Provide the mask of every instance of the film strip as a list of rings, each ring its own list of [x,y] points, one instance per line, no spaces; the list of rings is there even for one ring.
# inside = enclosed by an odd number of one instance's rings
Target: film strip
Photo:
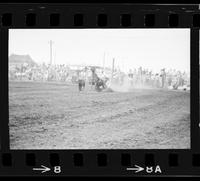
[[[0,176],[44,175],[63,176],[200,176],[200,145],[199,112],[199,38],[200,16],[199,5],[151,5],[117,4],[42,4],[6,4],[0,4],[0,13],[1,17],[0,30],[1,80],[1,100],[0,153]],[[41,97],[36,102],[32,102],[32,108],[27,109],[22,105],[28,105],[28,102],[15,102],[17,92],[8,92],[16,88],[9,85],[10,77],[9,78],[10,62],[9,51],[10,41],[13,37],[10,31],[31,29],[34,34],[38,29],[47,30],[70,30],[74,31],[91,30],[146,30],[146,34],[151,30],[167,29],[172,30],[189,30],[189,43],[190,85],[191,83],[189,104],[190,118],[189,130],[182,126],[185,122],[178,125],[172,122],[164,125],[173,124],[170,131],[171,137],[171,141],[177,140],[172,148],[165,148],[159,147],[160,143],[152,149],[147,147],[141,148],[128,146],[121,141],[122,145],[117,148],[112,147],[112,143],[105,143],[104,147],[89,147],[90,142],[88,141],[92,135],[99,131],[100,133],[96,139],[104,136],[100,130],[105,121],[95,125],[95,131],[91,125],[82,135],[75,132],[74,123],[70,122],[71,128],[60,123],[56,124],[57,118],[48,119],[55,122],[46,123],[46,129],[42,123],[32,123],[39,118],[29,115],[35,105],[39,113],[43,110],[42,106],[38,108]],[[27,147],[22,141],[28,139],[26,145],[36,144],[38,140],[37,137],[42,135],[49,129],[48,124],[54,125],[53,131],[51,139],[58,136],[54,133],[59,132],[60,127],[66,126],[66,130],[71,132],[74,141],[68,142],[74,146],[59,147],[49,146],[44,148],[40,145]],[[180,125],[180,130],[184,132],[189,131],[189,138],[182,137],[179,141],[173,134],[173,129]],[[85,147],[76,147],[75,142],[81,138],[75,135],[84,136],[90,131],[94,131],[85,140]],[[18,118],[18,112],[22,110],[27,111],[25,118]],[[26,93],[29,84],[24,84],[22,87],[23,91],[18,98]],[[177,147],[185,140],[189,140],[189,146]],[[32,133],[34,128],[36,135],[29,139],[29,132]],[[42,130],[36,129],[34,124],[43,125]],[[156,132],[158,138],[166,130],[163,128],[160,132]],[[81,120],[80,125],[89,124],[86,117],[85,122]],[[22,125],[18,127],[16,121],[25,121]],[[66,138],[64,139],[55,139],[62,145]],[[47,94],[49,89],[55,90],[55,87],[48,87],[45,90]],[[135,131],[142,130],[144,126],[139,126]],[[50,41],[50,57],[53,55],[51,52],[52,45]],[[66,93],[58,92],[55,97]],[[37,85],[34,83],[31,90],[34,90]],[[130,137],[125,137],[124,142],[132,144],[126,141]],[[116,118],[120,116],[120,107]],[[21,35],[22,45],[25,41]],[[145,108],[139,108],[145,113]],[[93,109],[88,109],[90,115]],[[142,118],[151,121],[151,118]],[[140,137],[131,138],[140,140]],[[62,85],[55,84],[57,88]],[[63,113],[58,113],[60,118]],[[8,107],[15,104],[16,107]],[[166,145],[171,143],[164,141]],[[112,125],[111,127],[106,130],[112,130]],[[94,94],[98,96],[97,90]],[[53,108],[49,113],[54,112]],[[106,147],[107,144],[111,145],[110,147]],[[159,48],[154,51],[159,52]],[[50,63],[54,59],[50,58]],[[61,98],[58,102],[63,102]],[[97,111],[101,111],[101,106]],[[30,124],[30,128],[25,124]],[[94,140],[93,145],[97,145]],[[88,119],[93,120],[90,116]],[[33,94],[29,91],[29,95]],[[177,107],[170,109],[171,111]],[[131,124],[127,122],[123,124]],[[21,86],[17,84],[14,86]],[[164,106],[159,104],[160,107]]]

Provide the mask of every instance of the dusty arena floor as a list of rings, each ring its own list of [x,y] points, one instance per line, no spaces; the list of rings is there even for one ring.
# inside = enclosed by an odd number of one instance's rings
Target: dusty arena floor
[[[10,145],[11,149],[186,149],[190,148],[190,93],[182,91],[156,90],[150,89],[136,89],[131,92],[124,93],[116,92],[97,92],[88,88],[79,94],[77,85],[70,85],[58,83],[17,82],[9,82],[9,116],[10,138]]]

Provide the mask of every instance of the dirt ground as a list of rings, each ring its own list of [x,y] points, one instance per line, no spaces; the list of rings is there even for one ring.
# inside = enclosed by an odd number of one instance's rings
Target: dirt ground
[[[153,89],[136,89],[131,92],[97,92],[87,87],[85,91],[78,93],[78,85],[69,85],[62,83],[17,82],[9,82],[9,116],[10,138],[10,148],[13,149],[190,149],[190,92]]]

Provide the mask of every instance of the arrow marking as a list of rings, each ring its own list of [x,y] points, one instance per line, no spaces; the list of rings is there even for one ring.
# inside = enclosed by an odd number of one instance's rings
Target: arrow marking
[[[135,171],[135,173],[140,172],[144,170],[144,168],[137,165],[135,165],[135,168],[127,168],[128,171]]]
[[[42,168],[33,168],[34,171],[43,171],[40,173],[44,173],[51,170],[51,169],[45,166],[41,165]]]

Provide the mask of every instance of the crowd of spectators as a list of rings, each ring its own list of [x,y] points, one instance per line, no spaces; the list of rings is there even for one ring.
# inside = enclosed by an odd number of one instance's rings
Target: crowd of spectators
[[[132,86],[145,86],[159,88],[166,88],[177,89],[180,87],[185,87],[190,88],[190,75],[186,72],[173,69],[168,70],[164,68],[158,72],[154,72],[151,70],[146,69],[142,67],[130,69],[128,73],[121,72],[116,70],[113,73],[111,69],[109,73],[105,74],[101,69],[97,74],[100,78],[105,77],[111,81],[122,85],[126,80]],[[9,66],[9,80],[19,80],[42,81],[51,81],[72,82],[77,82],[78,79],[82,72],[84,72],[84,77],[88,80],[92,73],[90,69],[85,67],[81,70],[75,70],[70,68],[70,66],[64,64],[62,65],[45,65],[47,64],[35,65],[23,64],[20,66]]]
[[[128,81],[129,84],[134,87],[145,87],[164,88],[175,89],[184,88],[189,89],[190,87],[190,74],[184,71],[180,71],[175,69],[170,69],[168,70],[164,68],[162,69],[158,72],[154,72],[151,70],[145,69],[141,67],[137,68],[139,69],[130,69],[127,75],[122,72],[120,72],[114,76],[113,81],[116,83],[120,84],[124,84],[125,81]]]
[[[48,65],[44,64],[38,65],[33,65],[23,64],[20,66],[10,66],[9,69],[9,79],[12,80],[21,80],[40,81],[67,81],[70,71],[69,67],[63,64],[64,65]]]

